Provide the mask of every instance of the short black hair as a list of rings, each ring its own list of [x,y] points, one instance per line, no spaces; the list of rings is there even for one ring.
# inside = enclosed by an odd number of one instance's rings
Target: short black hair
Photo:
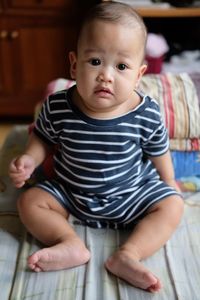
[[[78,36],[78,40],[79,40],[82,32],[86,25],[96,20],[107,22],[115,23],[135,28],[136,29],[140,30],[141,34],[141,41],[144,47],[144,52],[145,52],[147,36],[147,31],[146,27],[142,18],[135,10],[132,6],[123,3],[111,1],[105,1],[107,2],[102,2],[93,6],[86,14],[81,22]]]

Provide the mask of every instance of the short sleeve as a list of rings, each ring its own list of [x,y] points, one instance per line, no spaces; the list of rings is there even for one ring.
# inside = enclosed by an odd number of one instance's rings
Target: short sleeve
[[[37,119],[35,123],[35,126],[33,132],[41,139],[46,143],[49,144],[56,144],[57,142],[57,135],[55,129],[53,125],[53,114],[52,114],[50,106],[51,106],[49,97],[44,103],[43,102],[42,108]]]
[[[147,141],[143,142],[142,148],[143,148],[144,153],[148,155],[149,156],[158,156],[162,155],[168,151],[169,147],[169,139],[167,130],[164,125],[160,116],[160,120],[157,126],[154,130],[152,134],[148,137]]]

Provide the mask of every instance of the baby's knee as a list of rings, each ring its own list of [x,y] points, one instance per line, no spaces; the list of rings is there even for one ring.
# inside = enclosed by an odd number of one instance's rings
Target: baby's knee
[[[180,197],[182,196],[174,195],[169,206],[170,212],[170,223],[174,229],[175,228],[179,225],[179,224],[182,218],[184,210],[184,203],[182,198]]]
[[[169,197],[160,202],[160,207],[161,211],[163,211],[166,218],[171,222],[169,222],[172,226],[176,227],[179,223],[183,214],[184,210],[184,203],[182,198],[178,195],[173,195]]]
[[[167,204],[173,216],[173,213],[178,216],[182,216],[184,209],[184,203],[182,197],[178,195],[174,195],[170,197],[169,198],[168,204]]]
[[[167,219],[170,225],[171,224],[173,226],[177,226],[177,225],[180,221],[184,211],[184,203],[182,198],[178,195],[174,195],[170,196],[157,203],[150,208],[149,213],[158,212],[163,219]]]

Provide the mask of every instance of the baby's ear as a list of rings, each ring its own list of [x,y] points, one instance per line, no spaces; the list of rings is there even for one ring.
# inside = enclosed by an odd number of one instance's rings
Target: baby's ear
[[[70,74],[72,79],[76,79],[76,70],[77,60],[76,55],[74,51],[70,51],[69,53],[70,69]]]
[[[142,76],[143,76],[147,69],[147,65],[146,64],[142,64],[139,71],[139,78],[140,80]]]
[[[148,65],[145,64],[141,65],[139,70],[136,83],[135,88],[138,88],[140,81],[142,77],[145,73],[147,68],[147,66]]]

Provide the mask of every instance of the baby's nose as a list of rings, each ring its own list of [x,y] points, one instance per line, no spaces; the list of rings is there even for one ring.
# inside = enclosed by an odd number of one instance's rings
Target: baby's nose
[[[98,75],[97,80],[101,82],[103,81],[104,82],[112,82],[113,78],[113,75],[111,71],[112,70],[106,69],[102,70]]]

